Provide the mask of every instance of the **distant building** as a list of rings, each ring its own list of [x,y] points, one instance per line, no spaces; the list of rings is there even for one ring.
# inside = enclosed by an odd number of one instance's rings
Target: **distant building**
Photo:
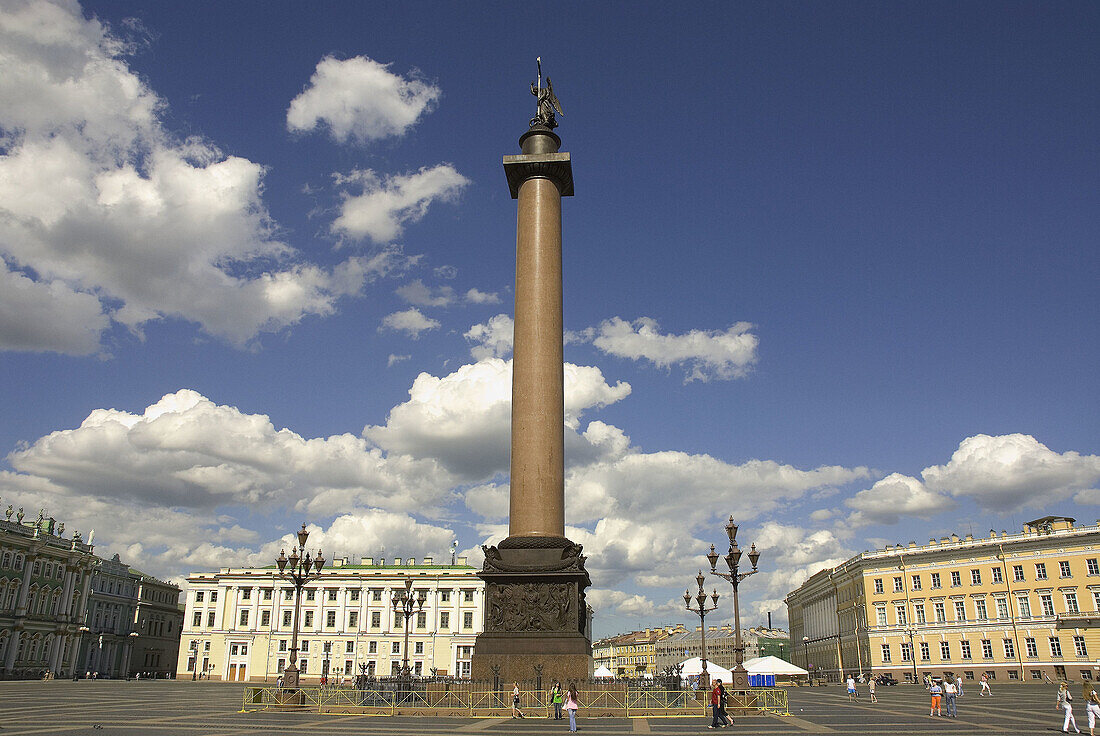
[[[414,674],[468,677],[475,636],[483,629],[485,584],[477,576],[477,570],[459,556],[454,564],[436,564],[430,556],[420,561],[396,558],[389,562],[364,557],[360,565],[351,564],[347,557],[334,559],[302,592],[299,632],[299,668],[303,682],[316,681],[326,672],[332,677],[351,677],[363,671],[379,677],[397,673],[405,655]],[[178,654],[177,677],[202,677],[238,681],[273,681],[287,667],[293,630],[294,588],[274,568],[226,568],[216,572],[191,574],[188,579],[183,635]],[[409,652],[405,654],[403,618],[394,613],[391,594],[404,588],[406,578],[412,578],[414,595],[424,591],[427,603],[410,621]]]
[[[906,682],[947,673],[970,679],[1042,680],[1044,675],[1059,680],[1095,680],[1100,656],[1100,525],[1077,526],[1073,518],[1048,516],[1026,523],[1021,533],[990,532],[988,537],[950,535],[919,546],[912,542],[858,555],[840,565],[817,572],[786,598],[796,663],[834,681],[849,673],[886,673]]]
[[[653,628],[625,633],[593,642],[593,664],[595,668],[606,667],[616,676],[637,677],[647,674],[655,675],[660,671],[656,662],[656,646],[663,640],[684,630],[681,625],[658,628]]]
[[[41,677],[46,671],[56,675],[70,674],[77,661],[77,651],[95,561],[92,546],[83,542],[79,532],[74,532],[71,539],[63,539],[64,524],[41,512],[35,521],[25,521],[22,508],[13,517],[13,508],[8,505],[4,520],[0,521],[0,678]]]
[[[184,612],[179,603],[180,587],[131,568],[128,573],[137,583],[136,609],[134,615],[134,630],[138,635],[134,643],[129,669],[131,673],[146,673],[155,676],[169,676],[177,671]]]
[[[137,582],[130,574],[129,569],[116,554],[109,560],[97,558],[93,567],[86,612],[82,622],[88,630],[81,640],[77,669],[81,673],[95,673],[100,677],[125,677],[128,673],[128,666],[134,639],[134,616],[137,605]]]
[[[742,643],[745,648],[743,658],[747,660],[761,656],[776,656],[790,662],[790,639],[788,633],[781,629],[761,628],[742,629]],[[702,656],[701,629],[697,626],[693,629],[686,629],[656,644],[656,667],[659,671],[690,658]],[[736,638],[733,626],[709,626],[705,637],[707,660],[727,669],[732,669],[736,663]]]

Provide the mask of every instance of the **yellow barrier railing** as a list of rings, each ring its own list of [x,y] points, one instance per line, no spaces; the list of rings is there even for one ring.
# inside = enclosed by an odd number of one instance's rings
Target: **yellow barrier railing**
[[[507,715],[511,712],[512,696],[510,692],[457,689],[437,689],[414,685],[391,689],[311,688],[303,687],[294,691],[265,686],[250,686],[245,688],[242,711],[282,708],[310,709],[319,712],[371,715],[430,714],[480,718]],[[578,693],[581,707],[586,716],[645,717],[705,715],[709,707],[709,696],[698,699],[693,691],[625,687],[621,689],[582,690]],[[787,693],[781,688],[753,688],[748,690],[729,690],[727,704],[729,710],[789,715]],[[527,714],[548,713],[553,709],[547,693],[521,692],[519,708]]]

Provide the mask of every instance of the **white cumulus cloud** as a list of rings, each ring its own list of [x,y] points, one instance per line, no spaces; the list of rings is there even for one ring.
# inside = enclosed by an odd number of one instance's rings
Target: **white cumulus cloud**
[[[633,360],[646,360],[657,366],[666,368],[676,365],[683,365],[686,371],[685,382],[716,379],[727,380],[745,376],[757,360],[758,337],[749,332],[753,325],[740,321],[724,331],[693,330],[681,335],[661,333],[657,322],[650,318],[642,318],[629,322],[618,317],[614,317],[581,334],[603,353]]]
[[[426,316],[414,307],[407,310],[392,313],[383,318],[381,329],[385,329],[404,332],[414,339],[418,339],[421,333],[428,330],[435,329],[441,326],[439,322]]]
[[[853,526],[864,526],[870,524],[896,524],[902,516],[913,516],[928,519],[939,513],[954,509],[957,505],[954,499],[943,493],[931,490],[918,479],[898,473],[893,473],[873,484],[871,488],[860,491],[852,498],[845,501],[846,505],[855,510],[848,518],[848,523]]]
[[[343,192],[339,215],[331,226],[333,232],[358,240],[366,238],[379,243],[390,243],[401,234],[405,223],[418,221],[425,216],[433,201],[454,201],[469,181],[449,164],[440,164],[433,167],[424,167],[415,173],[382,177],[370,170],[357,170],[348,175],[336,176],[337,186],[354,185],[359,193]]]
[[[336,141],[343,142],[350,140],[362,143],[393,136],[402,136],[426,113],[430,111],[442,93],[439,88],[414,76],[404,77],[390,72],[389,66],[364,56],[357,56],[343,61],[327,55],[318,63],[308,86],[291,102],[287,112],[287,128],[296,132],[312,131],[319,126],[325,126]]]
[[[1097,494],[1100,483],[1100,456],[1081,454],[1071,451],[1059,454],[1029,435],[1017,434],[994,436],[979,434],[963,440],[946,465],[927,467],[921,474],[929,489],[959,497],[971,498],[983,508],[1005,512],[1028,508],[1041,509],[1076,494],[1086,501]]]
[[[465,339],[475,343],[470,350],[471,356],[478,360],[490,357],[504,358],[511,353],[513,344],[514,322],[510,316],[504,313],[493,316],[488,322],[474,325],[464,334]]]
[[[340,297],[358,292],[366,280],[395,265],[392,259],[353,258],[334,268],[319,268],[278,237],[261,196],[264,167],[241,157],[224,155],[214,146],[199,139],[175,140],[160,122],[166,104],[126,65],[127,44],[96,19],[84,19],[76,3],[16,2],[0,6],[0,255],[10,267],[58,296],[52,311],[41,308],[42,290],[33,291],[17,280],[24,293],[3,298],[6,312],[27,324],[22,334],[5,334],[4,348],[90,353],[90,334],[107,326],[86,297],[93,294],[101,303],[100,312],[136,332],[151,320],[174,318],[194,322],[210,334],[241,346],[260,333],[278,331],[311,315],[330,315]],[[72,327],[62,331],[42,321],[62,315]]]

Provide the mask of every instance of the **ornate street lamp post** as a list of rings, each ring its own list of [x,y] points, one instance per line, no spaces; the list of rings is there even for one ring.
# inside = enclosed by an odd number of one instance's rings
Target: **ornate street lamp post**
[[[190,650],[193,658],[192,671],[192,680],[195,681],[197,677],[198,669],[198,664],[199,644],[198,640],[192,640]]]
[[[684,598],[687,610],[695,614],[699,615],[701,624],[700,628],[701,640],[701,653],[702,669],[699,681],[699,689],[704,690],[709,689],[710,683],[709,675],[707,671],[706,634],[705,618],[706,614],[716,609],[719,597],[716,591],[711,594],[712,605],[706,606],[707,598],[703,586],[706,578],[700,570],[696,580],[698,587],[698,591],[695,597],[696,607],[692,607],[692,596],[690,590],[685,591]]]
[[[908,636],[910,645],[910,658],[912,666],[912,671],[913,683],[915,684],[919,682],[918,677],[917,662],[915,644],[915,637],[916,631],[913,627],[909,627],[905,630]]]
[[[725,528],[730,542],[728,554],[724,557],[730,573],[719,572],[715,569],[719,557],[713,544],[707,557],[711,567],[711,573],[732,583],[734,594],[735,631],[735,666],[732,673],[734,690],[748,689],[749,685],[748,671],[743,667],[744,655],[744,647],[741,632],[739,609],[738,587],[740,582],[758,571],[757,564],[760,555],[753,542],[748,555],[753,570],[746,572],[739,572],[739,562],[743,552],[738,546],[736,538],[738,528],[731,515]]]
[[[804,668],[807,672],[807,679],[810,680],[810,676],[808,658],[808,650],[809,636],[803,636],[802,638],[804,657]]]
[[[325,641],[323,645],[324,661],[322,675],[322,681],[324,684],[328,684],[328,679],[330,667],[330,658],[332,642],[330,641]]]
[[[404,651],[400,676],[405,679],[411,678],[411,671],[409,667],[409,623],[412,616],[421,612],[426,601],[426,592],[421,590],[417,596],[412,595],[413,580],[407,577],[405,581],[404,589],[400,589],[392,593],[392,603],[395,616],[403,617],[404,633]]]
[[[289,558],[282,549],[276,561],[280,576],[293,584],[295,589],[295,603],[293,619],[292,642],[288,666],[284,669],[284,689],[296,690],[299,683],[299,671],[297,665],[299,621],[301,593],[306,583],[318,577],[325,562],[322,553],[319,549],[316,556],[312,558],[305,548],[309,533],[304,522],[301,529],[297,532],[298,548],[293,548]]]

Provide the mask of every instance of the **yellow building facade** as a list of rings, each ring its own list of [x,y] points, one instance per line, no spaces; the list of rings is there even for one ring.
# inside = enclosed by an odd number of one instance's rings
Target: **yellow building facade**
[[[810,669],[813,675],[835,681],[849,675],[890,675],[904,682],[950,673],[968,680],[985,676],[995,681],[1058,679],[1091,680],[1100,678],[1100,525],[1077,525],[1072,518],[1049,516],[1026,523],[1021,533],[994,532],[984,537],[950,535],[919,546],[912,542],[858,555],[836,567],[820,571],[787,596],[793,662]]]
[[[602,666],[607,667],[615,676],[628,677],[654,676],[658,674],[655,645],[668,637],[686,631],[681,625],[658,628],[650,628],[618,635],[597,641],[593,643],[593,653],[594,665],[597,669]]]

